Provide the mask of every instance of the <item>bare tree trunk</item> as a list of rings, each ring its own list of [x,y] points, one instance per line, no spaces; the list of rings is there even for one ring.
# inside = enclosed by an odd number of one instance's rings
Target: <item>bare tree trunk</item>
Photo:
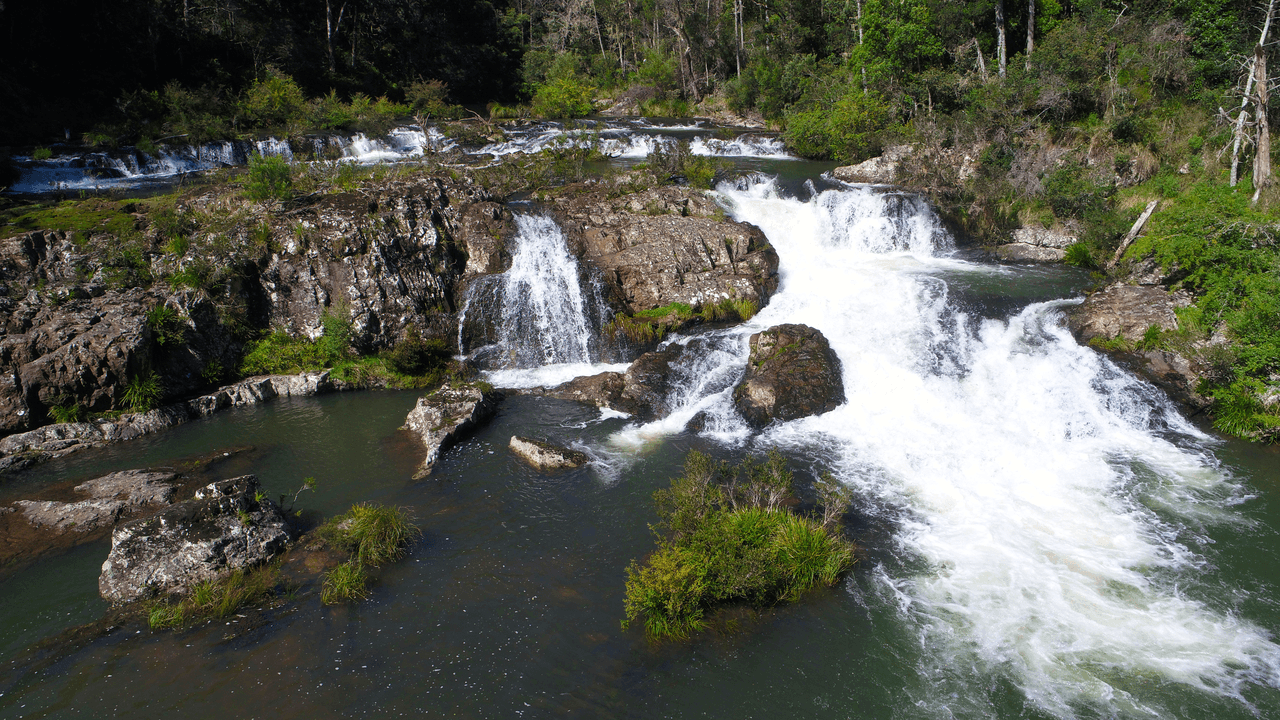
[[[975,47],[980,75],[985,83],[988,79],[988,75],[984,57],[981,50],[981,46],[976,37],[974,38],[973,43]]]
[[[1035,12],[1036,0],[1028,0],[1028,15],[1027,40],[1025,53],[1026,67],[1028,71],[1031,69],[1031,57],[1034,45],[1035,17]]]
[[[341,7],[338,18],[336,22],[331,23],[331,13],[330,0],[326,0],[326,39],[328,58],[328,68],[330,73],[335,72],[335,64],[333,48],[333,37],[336,32],[345,11],[345,1]]]
[[[1270,144],[1268,118],[1269,92],[1266,53],[1263,45],[1256,45],[1254,55],[1254,61],[1257,93],[1256,100],[1257,134],[1253,172],[1255,191],[1251,202],[1256,203],[1263,188],[1271,184]]]
[[[1246,109],[1250,101],[1256,74],[1255,62],[1251,62],[1241,107],[1235,123],[1230,180],[1230,186],[1235,187],[1238,182],[1239,155],[1244,136],[1244,125],[1248,116]],[[1269,0],[1266,17],[1258,45],[1265,47],[1266,41],[1273,15],[1275,0]]]
[[[862,12],[862,0],[857,0],[856,4],[857,18],[858,42],[860,47],[864,41],[864,32]],[[865,64],[861,69],[863,90],[865,96],[868,91]]]
[[[997,37],[998,69],[999,75],[1002,79],[1006,76],[1007,58],[1007,49],[1005,19],[1004,8],[1004,0],[996,0],[995,15],[996,13]]]

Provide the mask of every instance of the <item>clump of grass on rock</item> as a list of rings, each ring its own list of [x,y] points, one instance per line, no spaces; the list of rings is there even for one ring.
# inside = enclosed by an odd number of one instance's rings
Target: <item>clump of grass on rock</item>
[[[367,598],[368,569],[400,559],[420,531],[404,508],[365,503],[358,503],[342,515],[332,518],[320,529],[320,533],[331,545],[349,553],[350,557],[347,561],[326,573],[321,598],[325,604],[337,604]]]
[[[796,505],[792,476],[781,456],[773,452],[763,464],[750,459],[733,468],[694,451],[686,459],[683,476],[674,480],[671,487],[654,494],[660,522],[653,527],[660,545],[644,564],[634,562],[627,568],[625,629],[631,622],[642,621],[649,636],[682,638],[707,626],[707,616],[721,605],[742,602],[761,608],[795,600],[814,587],[833,585],[854,563],[853,546],[837,534],[841,519],[850,499],[849,491],[825,476],[817,487],[824,510],[822,520],[797,515],[786,508]]]

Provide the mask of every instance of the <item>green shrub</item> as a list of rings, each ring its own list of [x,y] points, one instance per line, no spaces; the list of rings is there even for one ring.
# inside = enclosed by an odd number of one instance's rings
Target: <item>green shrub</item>
[[[160,345],[179,344],[183,342],[183,323],[177,310],[166,305],[157,305],[147,312],[146,317],[147,326],[151,330],[154,341]]]
[[[467,112],[461,106],[448,103],[448,87],[444,82],[436,80],[414,82],[405,91],[405,98],[412,110],[427,117],[439,119],[458,119],[464,117]]]
[[[594,87],[576,79],[567,77],[553,80],[538,86],[534,94],[532,106],[533,114],[539,117],[556,119],[584,117],[593,112]]]
[[[1096,183],[1088,177],[1086,169],[1077,163],[1065,163],[1043,179],[1044,198],[1059,218],[1083,218],[1088,214],[1107,210],[1107,202],[1115,192],[1115,186]]]
[[[392,371],[407,375],[423,375],[444,365],[451,356],[447,343],[440,338],[422,339],[416,327],[410,325],[405,336],[386,357],[387,363]]]
[[[1099,269],[1100,266],[1092,251],[1087,243],[1079,242],[1075,242],[1068,246],[1065,251],[1064,262],[1069,265],[1091,270]]]
[[[161,397],[162,391],[158,374],[154,371],[149,371],[140,375],[136,375],[128,382],[123,395],[123,406],[134,412],[145,412],[155,408]]]
[[[402,508],[365,503],[358,503],[350,508],[347,512],[328,521],[331,528],[328,532],[335,545],[351,553],[354,559],[361,564],[375,567],[402,557],[408,546],[420,532],[407,511]]]
[[[241,109],[257,127],[272,128],[299,127],[305,121],[307,105],[303,91],[291,77],[271,70],[265,77],[257,79],[246,92],[241,102]]]
[[[276,200],[287,200],[292,196],[293,180],[293,172],[288,162],[277,156],[266,157],[255,153],[249,160],[246,191],[249,198],[257,201]]]
[[[32,153],[32,158],[37,161],[49,160],[52,156],[52,149],[45,147],[36,147]]]
[[[49,407],[49,415],[54,422],[60,424],[81,422],[85,420],[87,414],[82,406],[76,403],[71,398],[60,398],[61,404]]]
[[[877,94],[851,90],[842,95],[830,107],[819,101],[808,109],[796,112],[787,116],[784,136],[789,147],[805,157],[850,162],[865,159],[878,151],[878,133],[882,131],[892,118],[890,107]]]
[[[687,456],[683,475],[653,496],[660,520],[653,527],[659,538],[659,548],[643,565],[633,561],[627,570],[624,628],[640,620],[651,637],[682,637],[705,627],[707,615],[724,602],[746,602],[758,608],[794,600],[813,587],[833,585],[854,563],[852,546],[827,527],[837,525],[848,501],[848,491],[827,491],[820,483],[819,496],[829,504],[840,504],[824,514],[823,522],[789,513],[784,507],[794,504],[793,481],[782,457],[774,453],[762,464],[749,459],[735,469],[694,451]]]

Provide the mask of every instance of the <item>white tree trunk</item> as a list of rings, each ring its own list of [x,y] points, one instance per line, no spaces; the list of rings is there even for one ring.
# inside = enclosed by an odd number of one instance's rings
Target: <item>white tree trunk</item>
[[[1035,10],[1036,0],[1028,0],[1028,13],[1027,40],[1025,54],[1026,68],[1029,72],[1031,68],[1031,60],[1034,44],[1035,18]]]
[[[1256,203],[1263,188],[1271,184],[1270,143],[1268,118],[1269,94],[1266,52],[1262,45],[1255,46],[1254,62],[1257,92],[1256,96],[1257,134],[1253,172],[1255,191],[1251,202]]]
[[[1255,61],[1251,61],[1250,68],[1240,110],[1237,117],[1234,130],[1231,171],[1229,185],[1235,187],[1239,179],[1239,154],[1244,138],[1244,125],[1248,116],[1247,107],[1250,101],[1256,75],[1255,70],[1256,54]],[[1275,0],[1269,0],[1266,17],[1258,45],[1265,47],[1266,41],[1274,10]]]
[[[1001,78],[1006,77],[1007,57],[1007,50],[1004,5],[1004,0],[996,0],[996,6],[995,11],[996,15],[997,37],[998,71]]]

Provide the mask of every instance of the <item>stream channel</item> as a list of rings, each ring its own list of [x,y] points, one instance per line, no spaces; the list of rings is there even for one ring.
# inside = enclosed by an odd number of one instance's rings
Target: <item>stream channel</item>
[[[715,195],[731,217],[759,225],[779,253],[781,286],[769,304],[745,325],[667,341],[698,344],[679,369],[669,416],[647,424],[575,403],[531,396],[509,397],[494,421],[448,453],[429,479],[411,481],[421,451],[398,430],[418,393],[365,392],[290,399],[230,411],[139,440],[64,458],[0,484],[0,505],[37,486],[244,446],[254,449],[226,460],[225,475],[255,472],[273,498],[314,475],[320,486],[298,503],[329,515],[362,500],[408,506],[425,532],[404,561],[386,567],[365,603],[327,608],[308,595],[248,631],[219,622],[184,631],[117,630],[30,674],[17,673],[32,644],[104,615],[96,579],[109,547],[99,542],[18,570],[0,586],[0,717],[225,717],[954,718],[1280,718],[1280,453],[1216,436],[1139,378],[1074,340],[1060,322],[1063,309],[1081,298],[1090,278],[1064,266],[999,265],[957,244],[921,198],[822,179],[829,166],[790,160],[755,148],[732,157],[757,173],[719,187]],[[800,475],[830,471],[856,492],[849,527],[864,549],[859,564],[842,584],[761,614],[732,613],[724,629],[679,642],[650,643],[639,628],[621,629],[625,567],[653,549],[651,493],[667,484],[693,448],[730,460],[778,448]],[[830,413],[751,432],[728,399],[745,365],[749,334],[788,321],[821,329],[842,361],[847,403]],[[605,369],[586,338],[573,338],[582,352],[542,368],[535,353],[506,353],[523,361],[491,372],[493,384],[532,386]],[[583,469],[540,475],[516,461],[505,446],[514,434],[546,438],[587,451],[593,462]],[[520,257],[559,235],[523,204],[515,263],[530,288],[543,276]],[[589,313],[590,287],[564,312]],[[684,428],[697,412],[707,419],[697,434]]]

